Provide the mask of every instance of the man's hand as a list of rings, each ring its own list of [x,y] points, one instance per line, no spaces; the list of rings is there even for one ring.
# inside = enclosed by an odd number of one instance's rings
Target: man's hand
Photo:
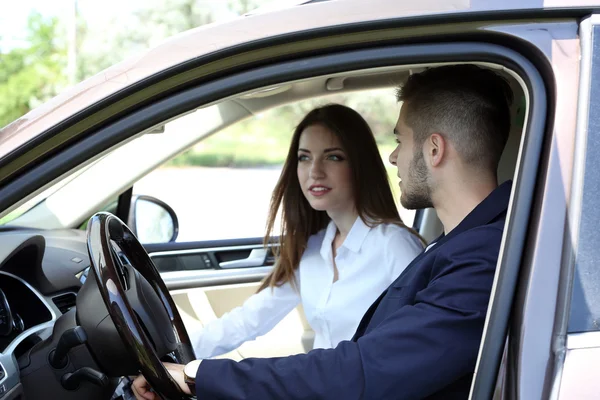
[[[139,375],[134,381],[132,385],[132,389],[135,395],[137,400],[152,400],[159,399],[158,395],[154,392],[146,380],[143,375]],[[185,382],[183,371],[185,366],[180,364],[166,363],[165,361],[164,366],[184,393],[191,395],[191,392],[188,386]]]

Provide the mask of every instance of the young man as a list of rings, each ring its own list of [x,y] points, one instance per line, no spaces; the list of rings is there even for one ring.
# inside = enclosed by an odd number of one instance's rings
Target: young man
[[[390,157],[390,162],[397,166],[403,207],[411,209],[434,207],[444,227],[444,233],[419,255],[367,311],[352,340],[342,342],[334,349],[318,349],[305,354],[281,358],[233,360],[208,360],[191,362],[186,369],[187,385],[182,366],[170,364],[168,368],[185,391],[195,391],[199,399],[459,399],[466,399],[469,393],[500,246],[511,187],[509,182],[498,187],[496,170],[510,130],[509,104],[511,97],[509,85],[493,72],[471,65],[437,67],[411,76],[397,94],[403,105],[394,133],[399,144]],[[155,398],[141,375],[133,384],[137,398]]]

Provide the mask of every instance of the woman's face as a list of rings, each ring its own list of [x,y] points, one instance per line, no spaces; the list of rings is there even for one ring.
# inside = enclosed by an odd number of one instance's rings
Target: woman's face
[[[351,176],[352,172],[350,164],[339,140],[336,135],[324,126],[317,124],[306,127],[301,134],[299,142],[297,174],[302,191],[309,203],[314,209],[331,213],[354,212],[354,202]]]

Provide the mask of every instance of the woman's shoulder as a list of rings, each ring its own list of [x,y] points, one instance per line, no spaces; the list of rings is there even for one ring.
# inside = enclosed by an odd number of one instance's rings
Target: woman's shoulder
[[[373,236],[381,236],[393,238],[396,240],[409,239],[416,237],[408,228],[392,223],[381,223],[372,227],[372,231],[376,234]]]
[[[373,235],[370,235],[374,243],[380,243],[381,245],[390,246],[401,251],[405,251],[409,249],[415,252],[419,252],[423,249],[423,245],[419,237],[406,227],[401,226],[391,223],[383,223],[373,227],[372,229]]]
[[[410,263],[418,255],[423,251],[424,247],[420,239],[412,232],[408,228],[394,224],[380,224],[375,228],[381,235],[378,241],[372,246],[384,246],[383,256],[390,269],[390,276],[393,282],[399,275]]]

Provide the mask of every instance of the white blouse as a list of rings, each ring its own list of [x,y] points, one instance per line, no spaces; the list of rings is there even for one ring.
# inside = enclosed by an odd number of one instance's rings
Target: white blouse
[[[310,237],[298,268],[297,275],[299,293],[288,283],[272,289],[268,288],[248,298],[243,305],[234,309],[206,325],[192,340],[197,358],[203,359],[226,353],[235,349],[245,342],[267,333],[301,302],[308,322],[315,333],[314,348],[333,348],[341,341],[351,339],[366,311],[377,298],[423,249],[420,241],[406,229],[392,224],[381,224],[370,228],[358,217],[338,251],[334,261],[338,271],[338,280],[333,283],[334,271],[332,245],[337,229],[334,223],[330,222],[327,228]]]

